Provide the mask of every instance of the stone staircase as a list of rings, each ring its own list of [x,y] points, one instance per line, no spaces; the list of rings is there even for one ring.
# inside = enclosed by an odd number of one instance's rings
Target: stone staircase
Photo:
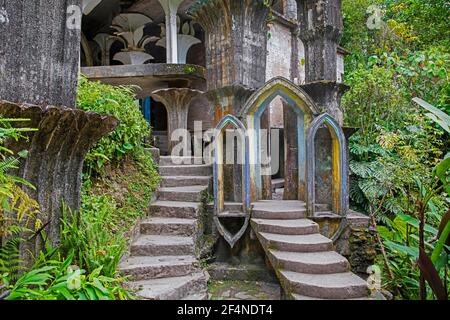
[[[351,272],[348,261],[342,256],[334,251],[332,241],[319,233],[319,227],[317,223],[305,218],[306,214],[305,203],[298,201],[260,201],[253,204],[251,224],[271,263],[274,268],[288,299],[302,300],[311,299],[368,299],[368,290],[366,282]]]
[[[131,245],[129,257],[121,263],[120,270],[122,274],[131,276],[132,281],[129,286],[137,290],[138,298],[152,300],[200,300],[207,299],[208,295],[207,290],[208,274],[200,269],[196,254],[196,242],[199,229],[198,217],[203,193],[208,190],[212,172],[211,166],[205,165],[193,165],[193,158],[183,158],[161,157],[160,162],[161,186],[157,192],[157,200],[151,204],[150,209],[151,217],[142,221],[139,227],[139,236]]]

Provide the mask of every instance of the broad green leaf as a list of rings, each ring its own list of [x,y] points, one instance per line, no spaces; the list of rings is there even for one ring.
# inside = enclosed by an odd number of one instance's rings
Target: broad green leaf
[[[420,224],[419,220],[408,215],[402,214],[398,214],[398,217],[417,229],[419,229],[419,224]],[[424,226],[424,230],[427,232],[431,233],[435,236],[438,232],[438,230],[428,224],[425,224]]]
[[[403,245],[387,240],[383,243],[390,249],[397,252],[405,254],[415,259],[417,259],[419,256],[419,252],[418,248],[415,248]]]
[[[430,117],[430,118],[437,122],[437,123],[443,127],[443,129],[450,133],[450,116],[448,115],[444,112],[423,100],[417,97],[413,99],[413,101],[422,107],[432,113],[426,115]]]

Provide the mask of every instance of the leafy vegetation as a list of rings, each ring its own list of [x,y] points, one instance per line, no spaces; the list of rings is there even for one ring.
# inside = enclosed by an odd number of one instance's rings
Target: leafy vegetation
[[[353,207],[370,215],[374,225],[378,227],[380,239],[380,261],[384,266],[385,286],[395,294],[396,298],[413,299],[426,296],[418,289],[424,287],[424,277],[419,277],[419,266],[424,266],[424,260],[419,260],[419,247],[423,249],[422,257],[429,252],[434,256],[433,264],[441,278],[448,284],[448,256],[442,241],[436,240],[442,235],[438,229],[449,206],[449,190],[444,189],[449,175],[448,168],[442,169],[448,161],[450,144],[449,133],[441,116],[450,113],[448,70],[450,63],[449,40],[448,1],[398,0],[343,0],[345,31],[342,45],[352,52],[346,59],[346,82],[352,88],[343,98],[347,126],[360,128],[350,139],[351,203]],[[425,109],[412,101],[414,97],[419,97],[434,105]],[[442,248],[438,258],[432,254],[437,247]],[[428,299],[434,295],[428,290]]]
[[[125,288],[126,279],[118,274],[117,267],[125,251],[129,232],[136,221],[144,212],[159,181],[155,164],[150,154],[145,149],[145,139],[150,133],[150,128],[140,113],[134,101],[133,91],[129,88],[108,86],[81,78],[78,100],[79,107],[87,111],[97,112],[115,116],[121,122],[116,130],[93,147],[87,156],[83,174],[81,212],[75,213],[64,207],[61,229],[61,244],[56,249],[47,245],[30,269],[24,269],[19,252],[19,244],[27,239],[21,239],[25,227],[32,231],[40,226],[37,216],[39,212],[37,203],[17,186],[20,182],[31,188],[32,186],[8,173],[19,164],[19,157],[5,156],[11,152],[2,146],[6,138],[23,138],[20,133],[31,129],[14,129],[5,121],[0,122],[0,175],[1,231],[1,235],[14,235],[0,247],[0,290],[0,297],[12,300],[20,299],[53,300],[79,300],[129,299],[133,296]],[[33,230],[29,221],[33,221]]]
[[[106,164],[118,165],[125,156],[141,153],[144,141],[150,136],[151,132],[149,125],[141,114],[134,98],[134,93],[132,87],[115,87],[97,82],[92,82],[81,76],[79,84],[77,104],[80,109],[88,111],[111,115],[117,118],[120,122],[115,131],[109,135],[103,138],[90,150],[85,159],[86,173],[90,176],[95,176],[104,172],[103,170]],[[146,166],[151,166],[149,161]]]

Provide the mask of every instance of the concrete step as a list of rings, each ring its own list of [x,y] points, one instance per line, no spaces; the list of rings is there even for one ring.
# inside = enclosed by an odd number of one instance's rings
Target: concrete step
[[[160,157],[160,161],[159,163],[160,167],[164,166],[185,165],[200,165],[204,164],[204,161],[202,157],[177,156],[162,156]]]
[[[252,216],[253,218],[262,219],[301,219],[306,217],[306,206],[304,202],[292,200],[287,201],[283,200],[266,200],[264,201],[260,201],[253,203]]]
[[[343,273],[350,271],[348,260],[336,252],[332,251],[324,252],[292,252],[273,250],[269,250],[269,257],[274,267],[278,269],[281,269],[303,273],[320,274]]]
[[[339,299],[362,298],[368,296],[368,292],[367,283],[357,276],[350,272],[345,273],[323,274],[312,274],[300,273],[284,270],[279,271],[281,281],[284,282],[285,288],[289,288],[289,291],[294,292],[300,295],[316,298],[333,299]]]
[[[235,202],[225,202],[224,205],[224,211],[242,211],[243,203]]]
[[[137,256],[131,257],[121,263],[119,267],[121,274],[131,276],[133,281],[170,277],[186,276],[197,271],[197,269],[195,265],[197,260],[194,256]]]
[[[208,279],[209,278],[207,274],[200,272],[186,276],[180,277],[161,278],[159,279],[144,280],[132,282],[130,283],[130,287],[138,290],[137,294],[141,299],[152,300],[180,300],[186,297],[206,291]]]
[[[178,166],[163,166],[159,168],[160,174],[162,176],[212,176],[212,165],[180,165]]]
[[[282,178],[278,178],[276,179],[272,179],[272,183],[271,181],[272,187],[272,192],[276,190],[276,189],[280,189],[284,188],[285,181],[286,180]]]
[[[206,191],[209,188],[206,186],[188,186],[186,187],[177,187],[163,188],[159,188],[157,192],[158,196],[158,200],[172,201],[195,202],[201,202],[202,192]]]
[[[332,250],[333,245],[331,240],[319,234],[297,235],[284,235],[268,233],[257,233],[261,243],[266,250],[271,249],[283,251],[300,252],[313,252],[328,251]]]
[[[194,235],[196,227],[196,220],[194,219],[167,218],[164,217],[155,217],[142,221],[140,226],[140,230],[141,234],[146,235],[171,235],[186,236],[190,236]]]
[[[165,176],[161,178],[161,187],[173,187],[194,186],[207,186],[210,184],[212,177],[208,176]]]
[[[131,246],[130,251],[132,256],[140,256],[179,255],[194,255],[194,241],[192,237],[171,236],[151,235],[141,235]]]
[[[319,233],[319,225],[311,220],[305,219],[284,220],[276,219],[252,219],[251,222],[254,229],[258,232],[262,232],[278,234],[291,235],[303,235],[308,234]]]
[[[159,200],[152,203],[149,208],[149,213],[154,216],[164,217],[183,218],[188,219],[197,217],[199,209],[199,203],[197,202],[166,201]]]

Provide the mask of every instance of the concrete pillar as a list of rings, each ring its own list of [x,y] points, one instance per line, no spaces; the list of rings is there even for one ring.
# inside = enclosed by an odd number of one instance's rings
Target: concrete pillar
[[[262,153],[261,160],[266,161],[265,157],[271,156],[270,151],[270,108],[268,107],[261,116],[260,121],[260,127],[262,130],[266,130],[267,134],[262,136],[261,139],[265,139],[266,141],[261,140],[261,144],[265,143],[266,149],[261,148],[260,152]],[[263,162],[261,165],[261,171],[263,174],[261,178],[262,184],[262,200],[272,200],[272,189],[271,166],[271,162],[265,163]]]
[[[227,114],[238,116],[244,104],[253,92],[265,83],[267,47],[267,19],[270,9],[260,1],[240,0],[215,0],[213,1],[204,1],[198,5],[193,14],[194,20],[202,26],[205,32],[207,93],[207,97],[211,106],[211,115],[215,126]],[[236,187],[242,185],[242,166],[228,166],[231,168],[223,174],[230,178],[227,183]],[[235,192],[235,199],[238,198]]]
[[[74,212],[79,211],[80,201],[81,177],[84,157],[90,147],[117,125],[117,120],[112,117],[76,110],[76,99],[79,63],[81,24],[82,9],[80,0],[57,0],[35,1],[22,0],[10,1],[0,0],[0,116],[10,118],[31,119],[25,122],[15,124],[20,127],[38,128],[38,131],[27,134],[27,139],[7,141],[6,147],[16,152],[28,150],[28,158],[20,160],[20,167],[14,174],[32,183],[37,189],[25,188],[29,195],[39,202],[41,211],[46,213],[44,220],[49,222],[44,231],[53,245],[58,245],[62,210],[62,200]],[[42,246],[37,236],[22,251],[36,253]]]
[[[251,89],[257,89],[265,83],[267,42],[267,20],[269,8],[262,4],[262,1],[234,0],[217,0],[213,1],[205,1],[193,14],[195,21],[201,25],[205,32],[206,62],[208,91],[234,85],[239,85]]]
[[[305,47],[305,79],[306,85],[302,86],[318,105],[322,112],[328,112],[337,120],[340,125],[343,125],[343,113],[340,106],[341,98],[346,89],[346,86],[337,82],[337,53],[338,45],[342,35],[343,30],[342,9],[342,0],[300,0],[298,3],[298,13],[300,24],[299,36]]]
[[[202,91],[185,88],[171,88],[154,91],[151,95],[154,99],[164,104],[167,110],[168,120],[168,135],[169,153],[171,153],[175,145],[179,143],[178,141],[171,141],[171,138],[174,131],[178,129],[183,129],[185,136],[183,137],[184,141],[188,142],[187,129],[187,123],[189,107],[192,99],[203,93]]]
[[[178,42],[177,14],[178,8],[183,0],[159,0],[159,1],[163,8],[165,13],[166,33],[166,39],[167,63],[178,64]]]
[[[290,105],[283,101],[284,127],[284,141],[285,151],[284,176],[285,180],[283,200],[299,200],[299,179],[298,156],[298,147],[297,124],[297,116]]]
[[[288,18],[293,20],[297,20],[298,13],[297,12],[297,4],[296,0],[285,0],[283,1],[284,9],[284,15]]]

